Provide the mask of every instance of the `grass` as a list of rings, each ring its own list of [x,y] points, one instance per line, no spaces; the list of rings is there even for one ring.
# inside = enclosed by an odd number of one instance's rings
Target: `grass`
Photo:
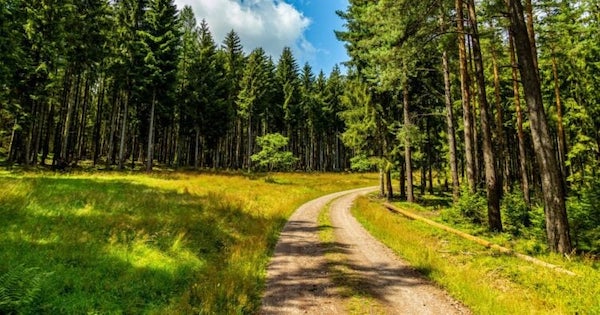
[[[378,200],[374,201],[364,197],[357,200],[353,213],[362,224],[374,235],[419,270],[473,310],[475,314],[600,314],[600,272],[594,261],[585,257],[568,259],[555,255],[545,254],[536,257],[560,265],[576,273],[577,277],[559,273],[483,247],[420,222],[411,220],[390,212],[381,206]],[[402,203],[402,207],[433,217],[436,213],[418,207]]]
[[[371,175],[316,174],[273,174],[268,181],[261,177],[236,174],[156,173],[149,175],[138,173],[83,173],[64,175],[49,173],[0,173],[0,275],[19,269],[37,273],[33,277],[39,287],[30,303],[0,305],[0,313],[49,314],[115,313],[138,314],[182,314],[189,313],[212,314],[257,313],[264,284],[266,267],[280,231],[289,215],[303,202],[330,192],[376,184],[378,177]]]

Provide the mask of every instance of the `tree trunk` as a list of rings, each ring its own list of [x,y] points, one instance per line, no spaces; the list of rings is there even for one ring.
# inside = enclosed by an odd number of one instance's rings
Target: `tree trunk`
[[[100,93],[98,97],[97,108],[94,127],[93,134],[93,165],[96,166],[98,159],[100,155],[100,133],[102,121],[103,105],[104,101],[105,87],[105,77],[103,74],[100,84]]]
[[[251,171],[251,165],[252,145],[252,133],[253,135],[252,126],[252,113],[253,112],[249,111],[248,120],[248,136],[247,141],[248,139],[247,146],[247,167],[249,174]]]
[[[539,82],[532,52],[532,44],[529,38],[520,0],[507,0],[509,12],[511,29],[514,37],[526,102],[528,106],[532,137],[541,179],[542,188],[546,217],[546,225],[547,239],[550,250],[565,254],[570,253],[572,249],[565,203],[565,192],[559,166],[557,161],[548,126],[542,101],[541,87]]]
[[[117,118],[120,99],[121,98],[120,94],[121,94],[119,90],[115,88],[113,94],[112,111],[110,121],[110,129],[108,143],[108,150],[106,160],[106,164],[109,168],[114,162],[113,156],[114,154],[115,146],[114,141],[115,143],[115,135],[117,123]]]
[[[498,165],[501,170],[498,175],[499,185],[504,187],[505,191],[509,191],[509,174],[508,151],[506,138],[503,125],[504,123],[502,103],[500,92],[500,83],[499,70],[496,47],[492,49],[493,74],[494,80],[494,90],[496,113],[496,131],[497,143]]]
[[[563,121],[563,112],[560,91],[558,73],[557,62],[556,57],[552,51],[552,67],[554,83],[554,88],[556,105],[557,115],[557,122],[558,144],[558,161],[564,178],[568,176],[568,173],[566,167],[566,157],[568,153],[564,128]],[[566,181],[565,186],[566,188]]]
[[[444,79],[444,98],[446,109],[447,131],[448,137],[449,157],[449,161],[453,186],[453,200],[457,201],[460,194],[460,187],[458,170],[455,128],[451,86],[448,54],[445,47],[442,53],[442,67]],[[440,27],[442,32],[446,31],[446,25],[444,17],[444,13],[442,10],[439,20]]]
[[[54,125],[54,120],[55,102],[53,101],[52,100],[51,105],[49,111],[46,117],[46,132],[44,136],[44,140],[42,146],[42,154],[41,161],[42,165],[45,165],[45,163],[50,151],[50,139],[52,132],[53,129],[54,131],[53,123]]]
[[[200,156],[200,127],[198,126],[197,125],[195,129],[194,144],[194,169],[198,169],[199,165]]]
[[[130,92],[128,91],[126,96],[125,97],[124,107],[123,114],[121,132],[118,163],[118,167],[121,171],[122,170],[124,169],[124,165],[125,143],[126,134],[127,127],[128,105],[130,97]]]
[[[453,185],[453,200],[457,201],[460,194],[460,188],[457,158],[456,139],[454,121],[454,116],[452,102],[451,92],[449,64],[447,52],[444,50],[442,54],[442,64],[444,75],[445,97],[446,112],[449,154],[449,160]]]
[[[400,169],[400,176],[399,185],[400,197],[401,199],[405,199],[406,197],[406,179],[405,164],[401,164]]]
[[[153,89],[151,108],[150,115],[149,130],[148,137],[146,169],[147,173],[152,171],[154,141],[154,118],[155,114],[156,92],[156,88]]]
[[[539,74],[539,69],[537,53],[537,46],[535,37],[534,24],[533,8],[531,0],[525,0],[525,11],[527,12],[526,21],[526,27],[531,49],[531,53],[533,57],[533,63],[537,77],[539,82],[540,79]]]
[[[385,180],[387,189],[387,199],[388,201],[392,201],[393,199],[393,188],[391,174],[391,170],[387,169],[385,173]]]
[[[383,197],[385,196],[385,183],[384,172],[383,168],[380,168],[379,173],[380,191],[380,196]]]
[[[410,118],[409,105],[408,82],[407,78],[405,76],[403,87],[403,106],[404,126],[406,130],[405,149],[405,157],[406,171],[407,187],[406,198],[407,202],[414,202],[413,182],[412,161],[412,155],[410,133],[410,128],[412,127]]]
[[[81,76],[80,72],[77,76],[77,79],[75,87],[75,96],[73,102],[67,100],[67,111],[65,121],[63,128],[62,140],[61,144],[62,144],[60,152],[60,163],[64,165],[69,163],[68,151],[70,138],[70,132],[71,122],[74,110],[74,107],[78,107],[77,106],[79,95]]]
[[[509,46],[512,69],[513,89],[514,99],[517,117],[517,134],[518,140],[519,162],[519,166],[521,178],[521,187],[526,204],[529,206],[531,202],[528,176],[527,172],[527,168],[525,142],[525,137],[523,129],[523,116],[522,112],[519,88],[518,65],[516,59],[512,34],[509,32]]]
[[[77,151],[76,161],[84,158],[85,149],[86,127],[86,122],[88,107],[89,98],[90,90],[90,80],[89,76],[92,74],[87,74],[86,78],[84,94],[80,124],[77,135],[77,140],[76,145],[77,143],[76,153]]]
[[[476,193],[475,163],[475,153],[473,149],[474,142],[473,133],[473,121],[471,107],[470,78],[468,72],[465,39],[463,7],[463,0],[455,0],[455,5],[456,13],[458,38],[459,58],[460,74],[462,101],[463,111],[464,131],[465,153],[467,182],[471,193]]]
[[[500,208],[501,190],[501,185],[497,178],[497,168],[493,150],[491,126],[492,122],[486,95],[485,86],[485,77],[480,45],[474,0],[467,0],[467,4],[471,22],[472,30],[473,54],[475,66],[475,74],[477,82],[481,122],[484,163],[486,184],[486,188],[488,203],[488,218],[489,228],[493,231],[502,231],[502,225]]]

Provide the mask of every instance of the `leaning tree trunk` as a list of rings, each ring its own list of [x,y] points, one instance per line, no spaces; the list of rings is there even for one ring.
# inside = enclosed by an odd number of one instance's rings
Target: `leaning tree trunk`
[[[501,190],[501,185],[498,179],[496,162],[493,148],[491,127],[492,121],[485,89],[486,85],[485,80],[483,62],[481,52],[475,8],[474,0],[466,0],[472,26],[472,33],[473,53],[475,68],[475,75],[477,82],[478,94],[480,109],[484,163],[488,209],[488,218],[489,228],[493,231],[502,231],[502,225],[500,208]]]
[[[532,137],[541,179],[542,188],[546,217],[546,228],[548,245],[551,250],[565,254],[570,253],[572,249],[565,203],[565,191],[559,165],[556,159],[555,150],[550,134],[544,108],[543,106],[540,82],[537,75],[532,50],[532,44],[529,38],[523,12],[523,8],[520,0],[506,0],[509,11],[511,30],[514,37],[526,102],[529,109],[529,115]]]
[[[463,8],[463,0],[455,0],[458,40],[459,56],[460,76],[463,112],[464,130],[465,153],[466,167],[466,172],[469,189],[472,193],[476,192],[475,163],[475,153],[473,147],[474,143],[473,130],[473,121],[471,107],[470,79],[468,71],[466,50]]]

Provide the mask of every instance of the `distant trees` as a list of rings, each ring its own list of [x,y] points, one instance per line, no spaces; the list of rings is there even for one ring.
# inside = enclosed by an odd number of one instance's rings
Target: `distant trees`
[[[60,168],[90,162],[120,169],[143,166],[150,171],[156,163],[167,166],[203,168],[253,168],[251,156],[257,152],[256,138],[278,132],[290,138],[285,148],[300,158],[291,166],[296,169],[328,171],[348,169],[350,153],[338,138],[345,128],[338,115],[341,110],[340,99],[346,80],[337,67],[327,78],[324,73],[316,77],[308,65],[300,70],[290,48],[284,48],[277,63],[260,48],[245,55],[238,36],[233,29],[220,45],[216,43],[205,20],[198,24],[190,6],[178,11],[172,0],[93,0],[82,3],[69,0],[35,1],[7,0],[0,6],[0,156],[9,163],[26,165],[47,164]]]

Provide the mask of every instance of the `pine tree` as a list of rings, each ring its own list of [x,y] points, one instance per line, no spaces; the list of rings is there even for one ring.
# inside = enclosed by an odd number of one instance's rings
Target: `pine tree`
[[[230,131],[229,152],[229,162],[227,166],[240,169],[242,166],[242,157],[244,153],[242,151],[244,141],[243,140],[242,121],[237,112],[237,98],[240,91],[240,83],[243,75],[245,62],[244,58],[243,49],[240,39],[236,32],[232,30],[226,36],[223,42],[222,48],[225,53],[225,63],[226,105],[231,117],[235,117],[233,128],[235,129]]]
[[[149,98],[150,106],[146,170],[151,172],[154,155],[154,141],[155,132],[154,128],[156,111],[158,110],[159,118],[166,118],[174,112],[172,108],[178,59],[179,36],[178,13],[172,0],[150,0],[149,9],[146,16],[147,30],[142,33],[146,52],[144,59],[145,77],[148,81],[148,90]]]
[[[252,51],[248,58],[241,83],[240,82],[241,90],[239,94],[237,103],[238,107],[238,115],[246,121],[247,133],[247,142],[246,146],[247,152],[245,164],[249,171],[251,170],[251,157],[254,152],[254,139],[256,138],[254,126],[256,123],[257,109],[263,107],[269,90],[268,81],[269,83],[268,72],[268,59],[263,49],[259,48]]]
[[[284,136],[289,137],[291,150],[296,157],[299,152],[299,134],[295,131],[299,121],[301,121],[301,115],[299,95],[299,73],[297,64],[290,47],[285,47],[282,52],[277,65],[276,76],[276,81],[278,92],[278,98],[277,100],[283,111],[283,118],[285,126]]]

